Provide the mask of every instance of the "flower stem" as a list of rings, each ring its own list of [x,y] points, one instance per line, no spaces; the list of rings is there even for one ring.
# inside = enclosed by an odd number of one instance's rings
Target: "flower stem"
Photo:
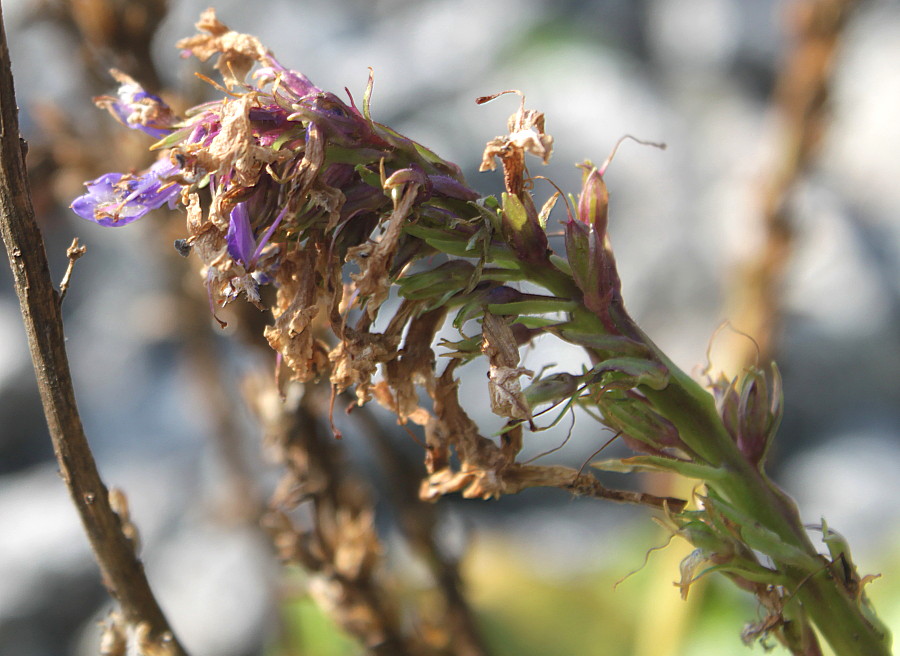
[[[785,546],[768,553],[777,568],[789,581],[789,591],[803,607],[814,624],[835,651],[842,656],[890,656],[891,634],[877,619],[870,615],[844,582],[836,577],[830,562],[818,553],[808,537],[794,502],[761,471],[750,463],[740,452],[719,418],[711,395],[657,350],[670,372],[671,382],[664,390],[641,389],[660,413],[676,425],[684,442],[712,464],[726,471],[727,475],[710,484],[732,504],[753,520],[753,529],[761,528],[772,532]],[[751,542],[747,526],[741,528],[744,538]],[[805,554],[806,558],[796,558],[795,553]]]

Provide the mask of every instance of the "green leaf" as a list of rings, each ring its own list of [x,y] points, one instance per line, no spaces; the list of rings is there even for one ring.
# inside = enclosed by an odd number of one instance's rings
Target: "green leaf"
[[[777,562],[801,568],[809,572],[814,572],[822,568],[822,564],[817,557],[790,543],[781,536],[761,524],[753,517],[740,510],[717,495],[710,495],[705,503],[714,505],[716,510],[726,517],[737,527],[743,542],[751,549],[764,553]]]
[[[549,331],[563,339],[574,344],[595,350],[618,354],[623,356],[648,357],[652,355],[651,349],[644,344],[623,336],[581,331],[568,327],[564,324]]]
[[[417,300],[431,298],[451,292],[456,293],[466,288],[475,269],[470,262],[463,260],[453,260],[444,263],[434,269],[402,277],[397,281],[399,294],[403,297],[412,300]]]
[[[591,466],[600,470],[621,473],[651,472],[656,473],[677,473],[688,478],[712,482],[719,480],[728,475],[724,470],[718,468],[660,456],[648,455],[641,455],[620,459],[611,459],[592,462]]]
[[[539,300],[529,300],[504,303],[489,304],[485,307],[493,314],[507,316],[514,315],[540,315],[558,312],[569,312],[576,308],[577,304],[570,300],[549,297]]]

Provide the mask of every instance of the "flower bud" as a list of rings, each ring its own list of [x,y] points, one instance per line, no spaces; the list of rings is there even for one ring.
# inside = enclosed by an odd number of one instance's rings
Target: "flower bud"
[[[612,315],[611,306],[622,306],[621,284],[617,271],[614,257],[606,235],[608,215],[608,191],[600,173],[593,166],[585,177],[578,205],[578,218],[568,221],[565,226],[565,240],[567,256],[575,282],[584,295],[584,304],[601,319],[608,330],[613,333],[620,332]]]
[[[772,370],[772,386],[771,393],[765,374],[760,370],[755,368],[747,373],[741,383],[741,390],[738,413],[740,419],[737,444],[742,453],[753,463],[761,467],[782,416],[782,399],[781,379],[777,368],[773,363]]]
[[[608,224],[608,215],[609,193],[602,176],[596,167],[591,166],[588,161],[584,165],[587,171],[585,175],[577,209],[578,220],[583,224],[591,226],[598,235],[601,241],[605,238]]]
[[[721,377],[712,386],[718,412],[726,429],[744,456],[758,467],[762,467],[767,452],[781,419],[783,411],[783,397],[780,374],[773,362],[771,385],[762,370],[756,367],[749,367],[737,378],[731,381]]]

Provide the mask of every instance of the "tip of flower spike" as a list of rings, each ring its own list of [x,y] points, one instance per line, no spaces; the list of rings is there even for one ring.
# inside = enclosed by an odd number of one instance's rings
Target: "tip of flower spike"
[[[577,211],[577,217],[580,222],[593,228],[601,238],[606,234],[608,219],[609,193],[601,171],[590,162],[587,161],[578,166],[585,171],[582,189],[578,202]]]

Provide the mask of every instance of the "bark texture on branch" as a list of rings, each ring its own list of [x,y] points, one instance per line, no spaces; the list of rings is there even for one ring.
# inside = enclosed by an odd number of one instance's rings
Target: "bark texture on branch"
[[[114,627],[123,636],[126,630],[151,651],[154,645],[161,653],[182,656],[185,652],[172,632],[151,590],[133,543],[122,531],[122,521],[110,505],[108,491],[99,475],[78,414],[65,346],[58,294],[52,283],[41,233],[35,221],[25,166],[26,142],[19,136],[18,117],[10,61],[0,6],[0,231],[9,258],[42,402],[60,472],[81,518],[107,588],[120,605],[124,626]]]

